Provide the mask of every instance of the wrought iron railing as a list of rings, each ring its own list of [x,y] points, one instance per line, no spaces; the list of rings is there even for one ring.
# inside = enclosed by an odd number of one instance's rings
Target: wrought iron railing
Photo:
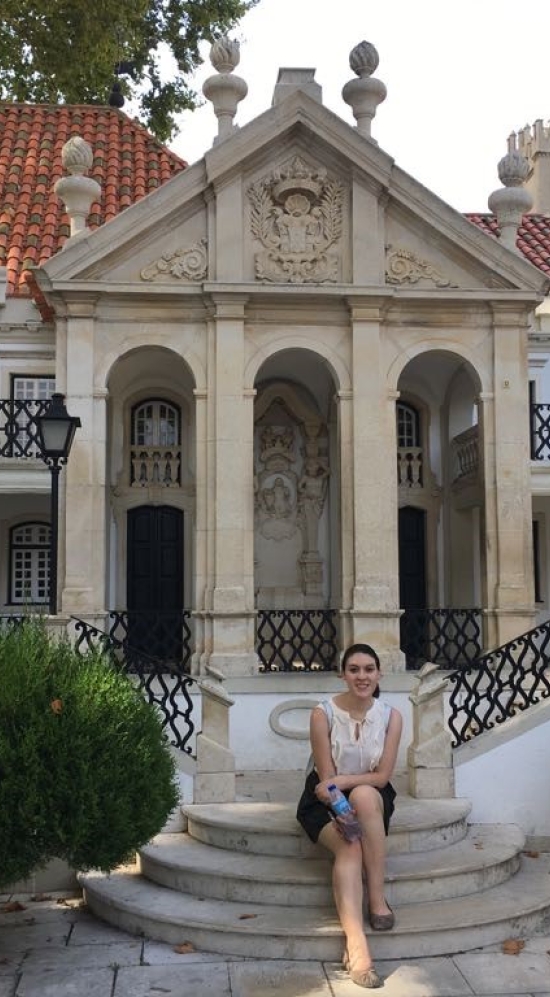
[[[41,456],[41,449],[39,441],[37,418],[47,410],[50,404],[50,400],[26,400],[0,399],[0,457],[17,458],[36,458]]]
[[[531,460],[546,460],[550,459],[550,404],[544,403],[534,403],[530,405],[531,417]]]
[[[550,696],[550,621],[547,621],[487,654],[483,655],[466,667],[454,671],[449,677],[452,689],[449,699],[449,710],[448,725],[454,737],[453,745],[457,746],[500,724],[531,706]]]
[[[132,676],[148,702],[155,706],[161,714],[163,727],[169,736],[170,743],[187,754],[192,755],[193,749],[190,743],[195,730],[192,714],[193,704],[190,694],[190,687],[194,682],[193,678],[172,663],[157,659],[132,646],[127,639],[121,640],[76,617],[72,617],[74,624],[76,650],[80,653],[99,645],[116,667]]]
[[[259,609],[257,616],[256,648],[262,672],[319,671],[337,670],[338,665],[338,651],[337,610],[271,610]]]
[[[142,652],[146,656],[166,664],[175,664],[182,672],[189,672],[193,650],[192,615],[190,610],[170,611],[151,611],[113,610],[108,613],[109,623],[108,635],[125,647],[129,647]]]
[[[442,668],[451,669],[467,665],[477,660],[483,651],[482,642],[482,614],[480,608],[435,608],[431,609],[406,609],[401,617],[400,626],[400,645],[406,659],[407,670],[418,670],[425,662],[430,661],[439,664]]]

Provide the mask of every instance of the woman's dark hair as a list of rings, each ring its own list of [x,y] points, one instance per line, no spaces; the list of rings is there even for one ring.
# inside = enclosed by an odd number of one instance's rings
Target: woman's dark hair
[[[374,661],[378,670],[380,671],[380,661],[377,653],[369,644],[357,643],[352,645],[348,646],[343,655],[341,663],[341,671],[343,673],[350,658],[355,654],[362,654],[371,657]],[[378,686],[373,696],[376,698],[381,694]]]

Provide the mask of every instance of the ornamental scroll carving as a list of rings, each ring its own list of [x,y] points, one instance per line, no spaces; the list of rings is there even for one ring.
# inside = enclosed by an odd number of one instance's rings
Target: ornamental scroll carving
[[[421,280],[428,280],[432,282],[438,287],[456,287],[457,285],[452,283],[450,279],[446,278],[432,263],[419,257],[411,251],[389,245],[387,249],[386,262],[386,282],[392,284],[417,283]]]
[[[338,278],[340,257],[336,248],[342,233],[343,188],[339,182],[328,177],[326,170],[308,166],[304,160],[297,156],[282,167],[250,186],[247,191],[251,206],[250,220],[252,235],[263,247],[255,256],[255,275],[258,280],[281,283],[318,283],[335,282]]]
[[[165,279],[169,277],[197,282],[205,279],[207,275],[207,239],[201,239],[191,246],[175,250],[174,252],[165,254],[157,260],[143,268],[140,273],[141,279],[145,281],[152,281]]]

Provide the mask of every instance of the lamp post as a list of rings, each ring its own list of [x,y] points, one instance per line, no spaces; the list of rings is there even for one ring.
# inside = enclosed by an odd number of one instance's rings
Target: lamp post
[[[67,463],[68,458],[76,430],[82,425],[80,419],[69,415],[65,407],[63,393],[53,393],[49,407],[42,416],[37,417],[38,436],[42,458],[49,467],[51,474],[51,528],[49,590],[49,615],[57,615],[57,572],[58,550],[58,488],[61,466]]]

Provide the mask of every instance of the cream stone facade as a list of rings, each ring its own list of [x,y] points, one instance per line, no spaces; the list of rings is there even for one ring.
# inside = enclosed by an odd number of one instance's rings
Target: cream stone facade
[[[247,87],[234,74],[235,48],[213,54],[216,74],[204,86],[220,122],[219,138],[202,159],[93,233],[82,226],[82,206],[70,208],[71,180],[85,181],[86,156],[59,190],[75,223],[64,249],[36,271],[36,282],[52,310],[53,321],[16,324],[14,302],[4,305],[6,338],[2,351],[2,396],[13,373],[53,376],[71,414],[82,420],[63,480],[58,596],[61,612],[104,625],[108,611],[190,612],[190,671],[197,676],[211,669],[231,678],[254,676],[262,668],[258,632],[262,612],[328,613],[338,649],[351,641],[368,641],[379,650],[386,673],[405,670],[407,651],[400,628],[403,611],[442,607],[481,610],[483,649],[499,645],[534,626],[537,609],[533,582],[532,489],[529,447],[528,332],[547,288],[545,276],[506,245],[486,235],[401,170],[371,136],[372,118],[386,90],[372,75],[378,59],[359,45],[351,59],[357,78],[344,89],[357,121],[355,129],[326,108],[312,70],[281,70],[272,107],[241,130],[232,122]],[[48,523],[48,472],[27,466],[2,469],[0,504],[3,550],[18,522]],[[11,613],[22,603],[9,598],[11,569],[5,560],[0,579],[3,602]],[[276,661],[276,635],[265,640],[263,654]]]

